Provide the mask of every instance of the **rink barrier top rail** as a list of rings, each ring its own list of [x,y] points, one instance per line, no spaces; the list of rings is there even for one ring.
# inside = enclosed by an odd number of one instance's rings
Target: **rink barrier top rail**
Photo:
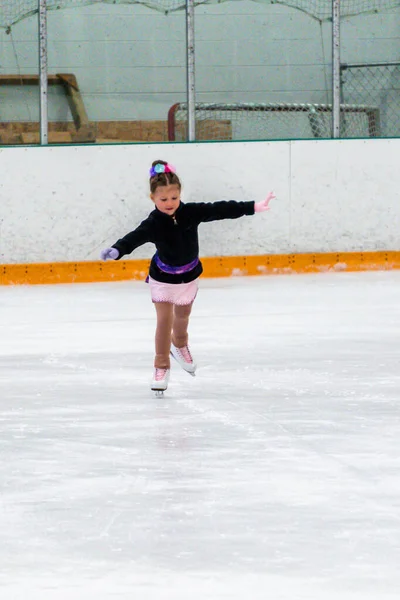
[[[379,270],[400,269],[400,251],[374,251],[370,252],[351,252],[240,256],[202,257],[204,271],[203,276],[208,278],[217,277],[245,276],[304,273]],[[66,283],[83,283],[137,280],[145,280],[151,259],[134,259],[128,260],[102,262],[98,261],[66,262],[23,264],[5,264],[0,266],[0,285],[14,285]]]

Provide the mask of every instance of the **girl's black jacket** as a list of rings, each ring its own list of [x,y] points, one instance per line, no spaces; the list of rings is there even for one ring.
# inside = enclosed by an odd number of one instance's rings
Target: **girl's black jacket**
[[[173,216],[163,213],[156,208],[137,228],[120,239],[112,246],[119,251],[119,259],[123,256],[130,253],[138,247],[148,242],[155,243],[158,255],[162,262],[170,266],[180,266],[190,263],[199,256],[198,228],[200,223],[226,219],[235,219],[247,215],[254,215],[254,201],[243,202],[231,201],[220,201],[212,203],[181,203]],[[165,273],[158,268],[153,257],[150,265],[149,276],[158,281],[166,283],[187,283],[199,277],[203,269],[200,261],[193,270],[178,275]]]

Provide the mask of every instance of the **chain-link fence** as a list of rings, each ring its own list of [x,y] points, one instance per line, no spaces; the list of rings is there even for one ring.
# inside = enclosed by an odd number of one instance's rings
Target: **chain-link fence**
[[[395,137],[400,136],[400,62],[393,62],[389,63],[369,64],[341,64],[341,98],[344,103],[351,103],[363,104],[375,107],[379,118],[376,127],[376,137]]]

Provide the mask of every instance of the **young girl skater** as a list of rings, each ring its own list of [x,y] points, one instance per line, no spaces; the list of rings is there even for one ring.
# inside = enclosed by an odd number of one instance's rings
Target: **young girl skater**
[[[150,171],[150,197],[156,207],[150,214],[137,228],[120,239],[110,248],[102,249],[101,258],[118,260],[147,242],[153,242],[156,247],[156,252],[151,261],[148,278],[152,300],[156,310],[157,320],[155,342],[154,374],[150,389],[161,392],[167,389],[170,370],[170,354],[174,357],[184,370],[194,376],[196,365],[188,345],[188,325],[192,306],[198,290],[198,279],[203,270],[199,257],[198,229],[199,223],[225,219],[233,219],[268,210],[270,200],[275,197],[271,191],[262,202],[219,201],[212,203],[182,203],[181,198],[181,183],[173,166],[161,160],[153,161]]]

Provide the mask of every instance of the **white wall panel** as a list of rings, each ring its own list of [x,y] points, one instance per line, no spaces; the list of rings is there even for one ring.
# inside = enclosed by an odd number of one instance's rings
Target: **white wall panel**
[[[291,245],[294,252],[327,252],[361,250],[400,250],[400,186],[398,165],[400,153],[400,139],[392,140],[300,141],[291,143]]]
[[[400,250],[400,192],[398,162],[400,139],[388,140],[365,140],[134,145],[30,148],[0,148],[0,260],[4,263],[26,263],[98,259],[100,248],[112,243],[139,224],[153,208],[148,191],[148,170],[153,160],[160,158],[174,163],[183,181],[183,201],[261,200],[271,188],[277,195],[270,212],[237,220],[200,225],[201,256],[378,250]],[[133,253],[132,258],[150,257],[153,251],[153,245],[146,245]]]

